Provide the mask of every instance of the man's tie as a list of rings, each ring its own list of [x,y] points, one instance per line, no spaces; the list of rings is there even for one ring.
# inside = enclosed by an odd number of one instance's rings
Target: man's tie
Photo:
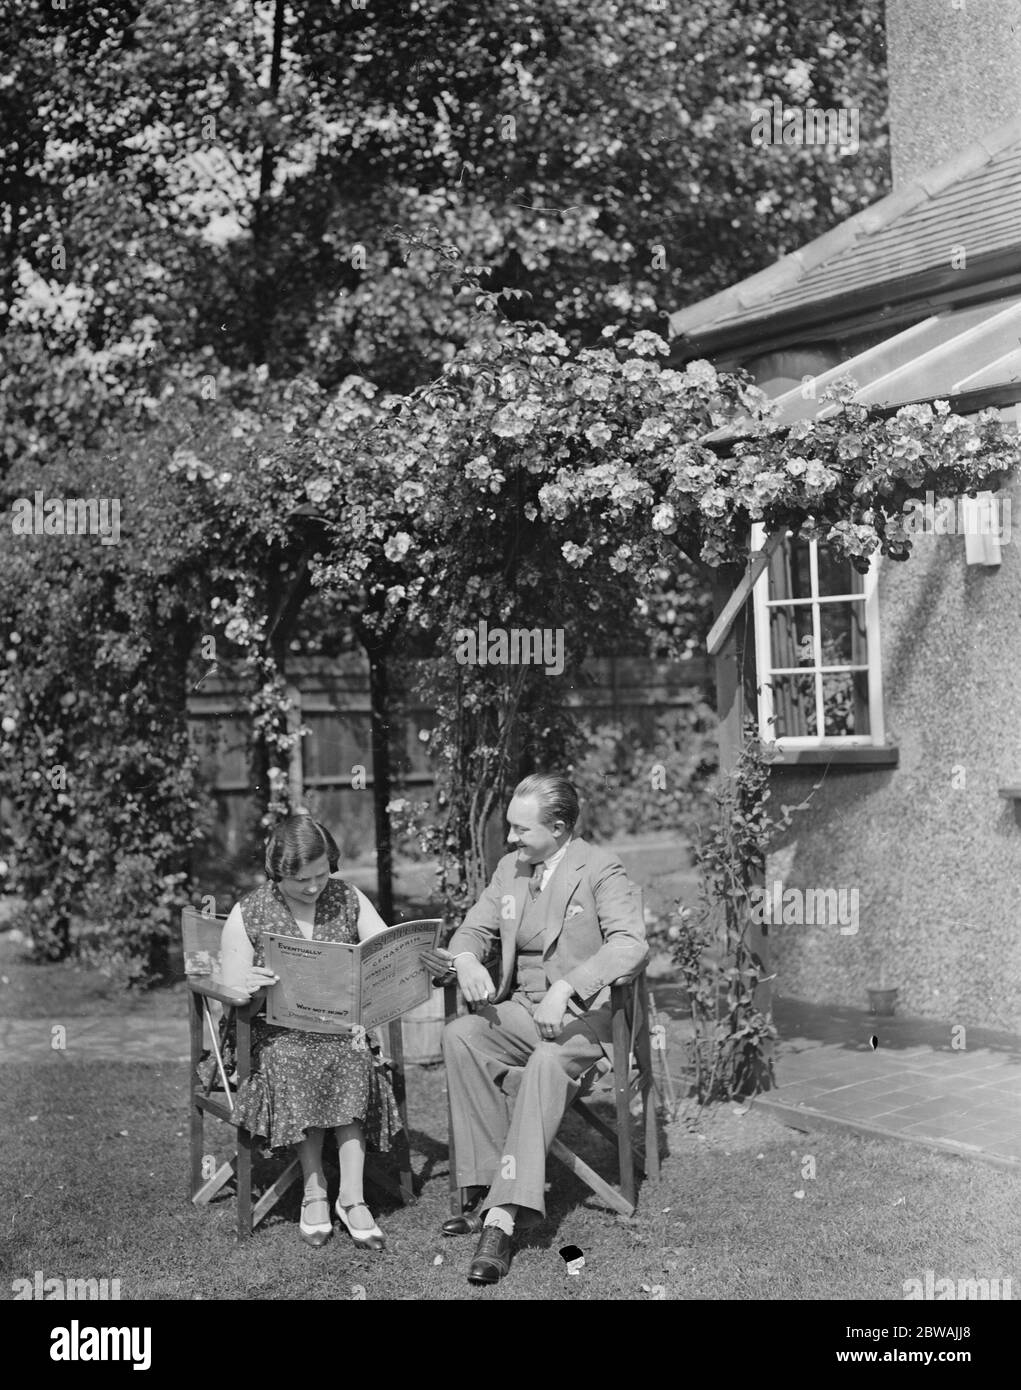
[[[529,885],[529,890],[530,896],[534,899],[541,891],[542,883],[542,879],[545,869],[545,861],[541,861],[534,866]]]

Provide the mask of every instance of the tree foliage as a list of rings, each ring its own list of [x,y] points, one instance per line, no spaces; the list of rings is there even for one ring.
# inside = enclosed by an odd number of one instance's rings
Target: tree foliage
[[[658,649],[691,649],[706,619],[696,570],[669,536],[706,561],[717,560],[757,499],[748,460],[743,480],[698,442],[708,427],[754,405],[743,382],[653,369],[650,331],[667,313],[748,273],[886,191],[878,0],[835,22],[822,0],[753,13],[745,0],[709,0],[695,12],[654,0],[423,2],[341,6],[324,0],[102,0],[59,8],[41,3],[0,8],[0,39],[10,65],[0,88],[0,404],[4,504],[36,493],[121,499],[123,543],[5,535],[0,594],[4,641],[2,793],[16,809],[15,880],[65,942],[70,918],[101,901],[121,918],[144,963],[166,932],[185,854],[202,820],[185,745],[185,693],[212,661],[245,674],[263,790],[287,758],[286,662],[314,619],[338,642],[363,641],[384,652],[432,647],[444,656],[435,739],[449,814],[447,841],[479,853],[477,787],[492,793],[522,760],[565,755],[572,731],[560,697],[589,650],[653,626]],[[493,679],[451,657],[456,630],[483,615],[510,625],[564,627],[569,661],[562,685],[529,668]],[[862,151],[756,149],[749,140],[751,105],[771,95],[863,108]],[[819,481],[813,467],[802,484],[786,479],[767,520],[793,516]],[[690,464],[728,501],[712,518],[684,479]],[[599,347],[603,330],[623,322],[633,343]],[[478,310],[498,299],[516,328]],[[65,790],[46,780],[56,763],[69,769]],[[511,708],[524,734],[507,736]]]
[[[82,496],[116,501],[129,520],[124,533],[110,546],[94,535],[4,533],[0,561],[0,795],[5,806],[0,844],[7,880],[26,900],[24,923],[38,955],[95,954],[134,981],[160,974],[184,894],[190,847],[204,823],[204,806],[195,782],[184,715],[187,672],[201,594],[187,542],[183,496],[172,500],[166,481],[134,457],[128,470],[112,445],[109,452],[78,464],[73,473],[57,465],[42,467],[34,477],[46,499]]]
[[[184,361],[213,374],[266,364],[275,379],[308,374],[329,387],[356,373],[399,393],[427,381],[476,330],[468,304],[452,301],[438,254],[407,261],[387,228],[435,226],[473,262],[490,267],[489,286],[521,290],[523,313],[561,331],[572,346],[593,342],[608,323],[661,328],[663,316],[770,262],[887,191],[880,0],[836,21],[824,0],[751,7],[743,0],[708,0],[694,11],[659,0],[598,0],[581,8],[564,0],[345,4],[330,1],[106,0],[59,9],[39,3],[2,8],[0,41],[12,64],[0,97],[5,373],[6,458],[47,457],[55,445],[85,445],[114,416],[121,428],[158,414],[158,381]],[[861,150],[752,146],[751,107],[774,94],[786,100],[858,106],[864,116]]]

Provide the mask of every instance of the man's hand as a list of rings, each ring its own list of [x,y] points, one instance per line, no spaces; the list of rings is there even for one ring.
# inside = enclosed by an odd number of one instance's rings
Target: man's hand
[[[572,987],[565,981],[557,981],[551,985],[546,994],[536,1007],[533,1014],[533,1018],[542,1038],[547,1041],[556,1038],[568,1022],[567,1004],[573,993]]]
[[[453,969],[453,958],[450,952],[442,948],[427,948],[420,952],[420,959],[428,968],[434,977],[442,977],[451,973]]]
[[[458,953],[455,966],[452,953],[442,948],[428,948],[420,953],[420,958],[436,976],[446,976],[453,970],[456,974],[459,986],[467,1002],[474,1003],[484,1002],[494,996],[493,984],[489,973],[472,953]]]
[[[466,1001],[470,1003],[481,1003],[492,999],[495,993],[492,980],[488,972],[473,954],[467,953],[458,955],[455,967],[459,986]]]

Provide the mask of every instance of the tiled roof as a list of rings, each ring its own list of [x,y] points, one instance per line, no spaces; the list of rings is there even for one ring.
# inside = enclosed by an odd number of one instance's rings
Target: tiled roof
[[[892,194],[764,270],[715,295],[670,316],[672,335],[704,342],[722,330],[764,324],[777,316],[927,272],[950,268],[955,248],[963,248],[968,262],[1016,247],[1021,271],[1021,118],[999,127],[951,161],[932,170],[907,187]]]

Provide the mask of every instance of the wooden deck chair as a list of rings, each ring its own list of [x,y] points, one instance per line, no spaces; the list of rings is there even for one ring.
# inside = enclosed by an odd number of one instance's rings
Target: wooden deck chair
[[[650,1004],[645,970],[636,976],[615,982],[611,988],[612,1044],[613,1061],[601,1057],[582,1077],[582,1089],[571,1105],[588,1125],[617,1148],[619,1178],[614,1186],[568,1148],[559,1138],[554,1138],[549,1152],[617,1212],[630,1217],[637,1207],[637,1176],[640,1171],[652,1182],[660,1181],[659,1128],[655,1099],[649,1019]],[[603,1078],[611,1072],[616,1118],[614,1130],[586,1104]],[[450,1158],[450,1208],[453,1215],[462,1214],[465,1192],[457,1186],[453,1134],[447,1110]],[[637,1161],[632,1133],[632,1101],[639,1097],[644,1146],[644,1165]],[[448,1023],[457,1016],[457,987],[455,983],[445,986],[446,1018]]]
[[[302,1173],[296,1157],[253,1203],[252,1176],[252,1135],[242,1127],[232,1127],[237,1140],[234,1152],[218,1165],[205,1148],[205,1117],[230,1122],[237,1085],[251,1074],[251,1021],[262,1005],[262,991],[252,999],[223,985],[220,973],[220,943],[225,916],[206,915],[189,906],[181,914],[186,979],[189,993],[191,1113],[190,1118],[190,1198],[197,1205],[207,1205],[232,1177],[236,1178],[238,1240],[245,1240]],[[404,1128],[395,1138],[393,1152],[399,1175],[395,1181],[377,1154],[366,1154],[366,1177],[407,1205],[415,1200],[408,1142],[402,1039],[399,1022],[389,1025],[389,1056],[393,1085]],[[230,1076],[219,1042],[219,1020],[211,1004],[215,1002],[234,1013],[236,1028],[236,1076]],[[210,1053],[205,1081],[198,1073],[204,1050]]]

